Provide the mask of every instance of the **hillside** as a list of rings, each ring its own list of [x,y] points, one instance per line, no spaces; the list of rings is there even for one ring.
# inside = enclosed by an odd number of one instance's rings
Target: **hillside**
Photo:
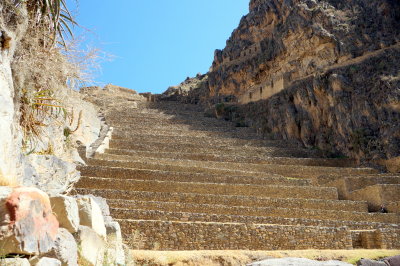
[[[209,105],[224,102],[234,103],[235,107],[229,106],[224,111],[224,117],[250,125],[266,137],[296,140],[302,145],[323,150],[332,156],[346,156],[362,160],[365,159],[378,161],[384,159],[384,163],[392,170],[397,171],[396,162],[400,152],[399,126],[400,81],[398,61],[400,28],[400,4],[395,1],[314,1],[294,0],[290,1],[252,0],[249,6],[249,13],[243,17],[227,42],[224,50],[216,50],[213,63],[202,84],[186,92],[182,101]]]

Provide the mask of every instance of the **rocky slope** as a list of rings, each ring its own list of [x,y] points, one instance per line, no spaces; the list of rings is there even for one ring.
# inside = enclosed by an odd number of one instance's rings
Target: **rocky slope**
[[[396,62],[399,55],[400,23],[400,4],[396,1],[340,1],[334,0],[322,1],[300,0],[250,0],[249,14],[242,18],[238,27],[232,34],[223,50],[216,50],[214,60],[203,86],[194,89],[184,102],[229,102],[240,103],[235,108],[229,107],[225,113],[226,118],[236,119],[241,122],[245,121],[267,137],[294,139],[309,147],[317,147],[335,155],[345,155],[360,159],[391,159],[393,163],[400,154],[399,124],[400,118],[399,108],[400,100],[399,88],[400,70]]]

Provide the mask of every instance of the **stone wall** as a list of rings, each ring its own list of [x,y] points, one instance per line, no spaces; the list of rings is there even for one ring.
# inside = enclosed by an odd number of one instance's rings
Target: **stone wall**
[[[25,264],[20,265],[88,265],[92,266],[99,265],[125,265],[125,256],[122,244],[122,237],[119,224],[110,217],[109,209],[104,199],[91,196],[79,196],[71,197],[60,195],[54,195],[50,197],[45,193],[35,188],[27,187],[10,188],[6,187],[0,187],[0,265],[4,258],[11,258],[28,257],[23,259]],[[42,260],[50,260],[54,264],[37,264]]]
[[[389,203],[391,207],[392,206],[391,202],[400,202],[400,184],[398,185],[377,184],[377,185],[370,186],[357,190],[351,192],[348,196],[350,200],[365,200],[368,202],[369,210],[376,211],[380,209],[381,205],[385,205]],[[393,209],[388,211],[394,211]]]
[[[264,82],[258,85],[253,86],[250,88],[245,93],[238,97],[238,101],[240,104],[244,104],[255,101],[266,99],[290,86],[290,73],[286,73],[284,74],[280,74],[269,78]]]
[[[131,232],[139,236],[136,240],[136,244],[140,249],[161,250],[174,250],[177,246],[181,250],[201,250],[205,249],[214,250],[233,250],[247,248],[251,250],[271,250],[294,249],[352,249],[352,240],[350,231],[344,227],[340,228],[320,228],[300,226],[260,225],[256,224],[252,225],[230,223],[220,227],[218,223],[196,223],[151,221],[133,221],[131,222],[121,221],[121,226],[124,232]],[[255,242],[253,236],[257,236],[258,240]],[[253,238],[247,238],[251,234]]]

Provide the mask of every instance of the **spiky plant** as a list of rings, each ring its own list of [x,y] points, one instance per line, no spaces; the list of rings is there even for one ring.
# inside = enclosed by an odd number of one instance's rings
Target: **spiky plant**
[[[28,11],[30,17],[34,27],[43,27],[47,28],[49,32],[49,36],[51,40],[51,47],[55,44],[57,40],[57,34],[60,39],[60,44],[66,48],[66,44],[65,39],[67,36],[72,37],[74,36],[70,27],[77,24],[72,15],[68,9],[67,5],[65,0],[16,0],[16,6],[26,3]]]

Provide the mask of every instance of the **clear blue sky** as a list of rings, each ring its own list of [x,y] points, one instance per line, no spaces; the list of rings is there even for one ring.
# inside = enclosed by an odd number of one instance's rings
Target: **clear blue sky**
[[[79,35],[84,35],[84,46],[96,47],[113,56],[113,60],[102,62],[102,70],[94,79],[102,84],[111,83],[143,92],[150,91],[156,93],[164,92],[168,86],[180,84],[187,76],[195,76],[198,72],[205,73],[211,65],[213,58],[214,50],[224,48],[226,41],[232,32],[238,25],[241,17],[248,13],[248,0],[125,0],[114,1],[80,0],[77,5],[73,0],[68,0],[69,6],[74,12],[80,25],[90,31],[73,30]]]

